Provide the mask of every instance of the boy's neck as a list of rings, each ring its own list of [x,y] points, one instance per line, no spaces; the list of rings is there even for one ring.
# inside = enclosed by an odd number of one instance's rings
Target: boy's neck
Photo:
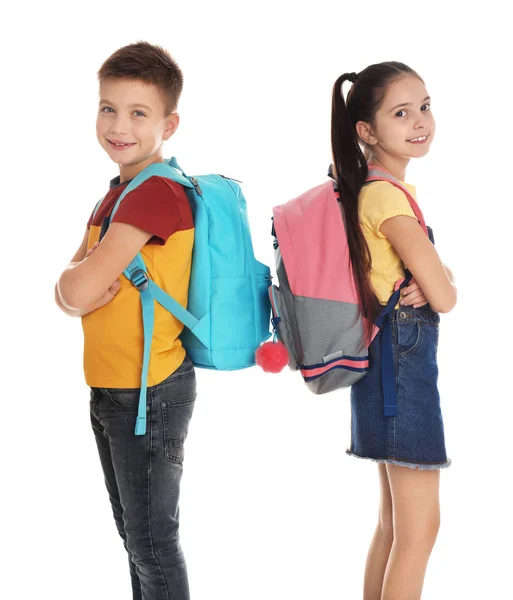
[[[119,165],[120,169],[120,183],[122,183],[131,180],[135,177],[147,167],[151,164],[164,162],[163,161],[162,153],[158,152],[145,160],[139,163],[127,165]]]

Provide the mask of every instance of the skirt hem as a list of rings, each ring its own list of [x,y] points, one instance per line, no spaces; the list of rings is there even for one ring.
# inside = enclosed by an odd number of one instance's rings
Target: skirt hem
[[[346,450],[346,454],[363,460],[368,460],[379,463],[391,464],[405,467],[416,470],[437,470],[447,468],[451,466],[452,462],[449,458],[445,462],[439,463],[416,463],[388,458],[376,458],[357,455],[349,450]]]

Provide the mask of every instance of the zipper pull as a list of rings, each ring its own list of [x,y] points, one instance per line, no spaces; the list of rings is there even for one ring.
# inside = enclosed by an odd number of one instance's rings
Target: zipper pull
[[[192,184],[193,184],[198,195],[203,196],[202,191],[196,178],[194,177],[190,177],[190,180]]]

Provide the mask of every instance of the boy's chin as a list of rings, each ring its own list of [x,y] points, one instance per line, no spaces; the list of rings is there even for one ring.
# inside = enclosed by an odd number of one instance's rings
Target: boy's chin
[[[109,158],[115,163],[119,165],[128,165],[133,164],[139,162],[138,158],[134,156],[133,152],[129,149],[124,152],[114,150],[108,146],[104,146],[104,149]]]
[[[107,149],[107,154],[112,161],[119,166],[129,166],[133,164],[138,164],[139,160],[133,157],[123,156],[119,156],[119,154],[115,152],[109,151]]]

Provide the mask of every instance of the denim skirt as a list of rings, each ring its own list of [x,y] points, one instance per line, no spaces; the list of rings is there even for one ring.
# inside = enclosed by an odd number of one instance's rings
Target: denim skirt
[[[384,416],[381,365],[382,339],[381,332],[376,336],[370,348],[370,368],[367,374],[351,388],[351,445],[347,453],[356,457],[418,469],[438,469],[448,467],[451,463],[446,454],[444,428],[437,382],[438,378],[437,355],[440,316],[427,305],[419,308],[403,307],[391,313],[392,342],[396,377],[397,403],[397,413],[395,417]]]

